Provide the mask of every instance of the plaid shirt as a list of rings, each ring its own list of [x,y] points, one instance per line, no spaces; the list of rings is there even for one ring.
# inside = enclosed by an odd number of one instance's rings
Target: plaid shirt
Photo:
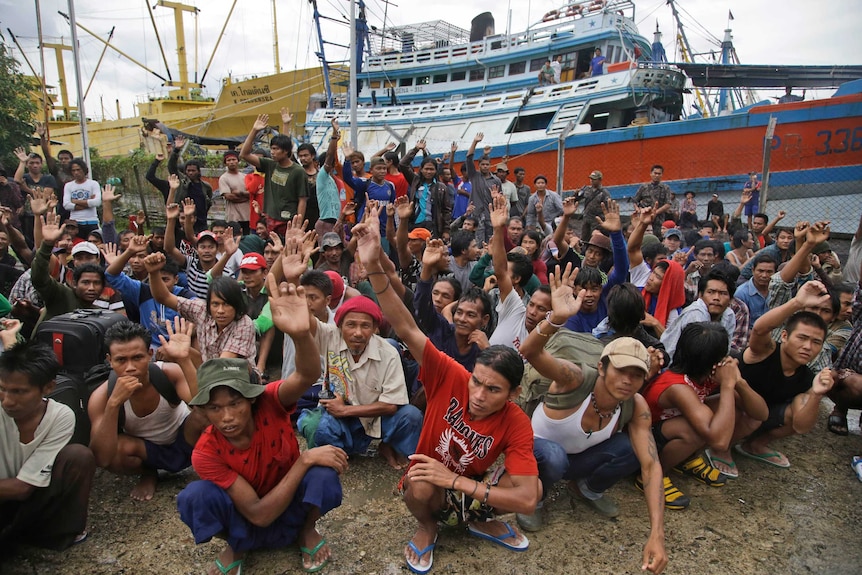
[[[731,348],[736,351],[742,352],[748,347],[750,332],[750,316],[747,304],[734,296],[731,300],[729,307],[733,310],[736,324],[731,342]]]
[[[850,334],[846,344],[840,354],[834,365],[835,369],[850,369],[858,373],[862,373],[862,289],[857,285],[855,295],[851,320],[853,327],[852,333]]]
[[[196,327],[199,345],[203,361],[220,357],[222,352],[232,352],[243,358],[247,359],[252,369],[254,369],[256,352],[255,341],[255,328],[251,319],[246,314],[232,322],[219,334],[215,321],[207,311],[207,301],[203,299],[188,299],[181,297],[177,297],[178,302],[177,311],[183,318],[194,323]]]

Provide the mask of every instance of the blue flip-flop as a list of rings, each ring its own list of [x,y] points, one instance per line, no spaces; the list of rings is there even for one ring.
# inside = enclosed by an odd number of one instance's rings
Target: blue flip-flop
[[[417,555],[418,559],[417,563],[412,563],[405,555],[405,560],[410,571],[422,575],[428,573],[431,569],[433,565],[433,552],[436,546],[437,537],[435,537],[434,541],[425,548],[421,550],[414,544],[412,540],[408,542],[408,547]],[[429,555],[429,561],[427,566],[422,566],[421,562],[424,555]]]
[[[512,551],[518,552],[522,552],[527,550],[529,546],[529,541],[525,535],[520,543],[516,545],[511,544],[506,542],[507,539],[515,539],[518,535],[508,523],[502,522],[505,526],[507,530],[506,534],[499,536],[494,536],[474,528],[472,524],[468,524],[468,531],[473,535],[490,541]]]

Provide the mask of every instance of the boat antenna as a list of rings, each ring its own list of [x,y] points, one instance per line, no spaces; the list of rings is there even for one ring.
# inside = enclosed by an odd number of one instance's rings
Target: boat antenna
[[[222,39],[225,33],[226,27],[230,20],[238,0],[234,0],[232,5],[217,39],[212,51],[210,58],[207,63],[200,80],[200,85],[202,86],[209,69]]]
[[[356,8],[354,0],[350,0],[350,50],[355,50],[355,57],[351,58],[349,65],[349,76],[350,84],[348,93],[350,100],[349,118],[350,128],[350,141],[353,146],[358,146],[357,107],[357,83],[358,66],[362,58],[362,46],[357,44],[357,29]],[[364,15],[364,3],[360,0],[360,9]]]
[[[91,76],[87,87],[84,93],[84,100],[87,97],[94,81],[97,73],[107,50],[108,44],[106,44],[103,48],[94,70]],[[115,29],[115,25],[111,30],[108,37],[107,42],[109,43],[113,36]]]
[[[277,19],[276,0],[272,0],[272,15],[273,37],[273,45],[274,59],[275,73],[277,74],[281,72],[279,53]]]
[[[313,17],[318,38],[319,50],[317,54],[322,66],[327,108],[333,108],[333,99],[330,80],[330,72],[329,63],[325,56],[325,42],[323,38],[320,22],[321,17],[316,0],[308,0],[313,9]],[[353,45],[355,33],[353,23],[353,17],[354,11],[353,0],[350,1],[351,15],[351,46]],[[351,71],[353,66],[351,64]]]
[[[148,0],[144,0],[144,3],[147,7],[153,28],[157,41],[163,60],[169,81],[172,81],[170,67],[167,61],[164,49],[156,23],[154,18],[154,14],[152,8],[149,3]]]

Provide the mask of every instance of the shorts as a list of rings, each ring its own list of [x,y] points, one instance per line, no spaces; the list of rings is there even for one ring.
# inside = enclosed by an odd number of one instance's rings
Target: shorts
[[[270,217],[266,215],[266,224],[268,232],[275,232],[283,237],[287,230],[287,226],[288,222],[284,220],[277,220]]]
[[[475,499],[457,490],[444,489],[444,506],[435,513],[435,520],[449,526],[454,526],[470,522],[487,522],[495,519],[496,515],[494,508],[481,502],[484,498],[487,485],[496,486],[506,470],[502,465],[486,472],[484,476],[469,477],[478,482]],[[403,495],[403,484],[405,475],[399,484],[399,489]]]
[[[763,422],[759,428],[759,431],[767,431],[784,426],[787,408],[788,409],[792,403],[788,402],[777,403],[779,404],[768,405],[768,418]]]
[[[663,423],[668,420],[663,420],[655,423],[652,427],[652,431],[655,443],[656,443],[657,452],[660,454],[668,443],[669,441],[663,434],[661,430]]]
[[[744,211],[744,215],[749,216],[753,216],[759,212],[759,192],[754,192],[750,201],[745,204]]]
[[[145,448],[147,456],[144,465],[150,468],[176,473],[185,469],[191,465],[191,459],[193,447],[189,445],[185,439],[184,434],[185,420],[180,426],[178,430],[173,443],[165,445],[158,445],[144,439]]]

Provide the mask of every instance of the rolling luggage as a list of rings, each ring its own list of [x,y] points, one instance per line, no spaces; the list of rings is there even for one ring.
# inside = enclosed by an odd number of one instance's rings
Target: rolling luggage
[[[107,330],[116,323],[127,319],[124,315],[102,309],[80,309],[69,313],[63,314],[42,322],[35,331],[36,340],[49,344],[54,351],[60,363],[62,371],[82,375],[94,366],[105,361],[107,350],[104,343],[104,337]]]

